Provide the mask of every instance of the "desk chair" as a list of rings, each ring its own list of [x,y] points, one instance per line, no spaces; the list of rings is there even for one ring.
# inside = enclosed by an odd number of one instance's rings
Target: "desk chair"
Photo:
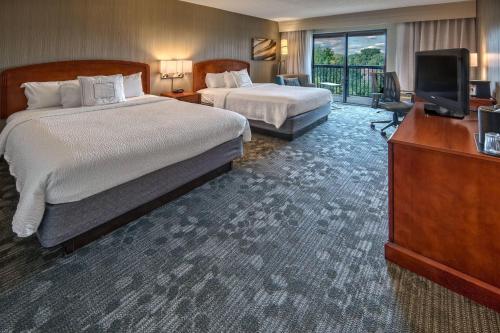
[[[411,96],[411,102],[401,101],[401,96],[402,92],[400,86],[399,80],[395,72],[388,72],[384,73],[370,73],[372,85],[372,108],[376,109],[381,108],[394,114],[392,120],[376,121],[372,121],[369,126],[373,129],[375,129],[375,124],[388,124],[381,129],[381,135],[386,137],[386,132],[384,131],[390,127],[396,127],[401,123],[400,118],[404,117],[413,107],[414,99],[413,93]],[[382,88],[380,88],[380,83],[383,79],[384,84]]]

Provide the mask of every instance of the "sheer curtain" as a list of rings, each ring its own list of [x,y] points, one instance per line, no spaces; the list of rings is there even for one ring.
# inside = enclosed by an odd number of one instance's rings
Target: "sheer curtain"
[[[291,74],[307,74],[311,75],[312,47],[312,31],[304,31],[285,32],[281,34],[281,39],[286,39],[288,42],[288,55],[285,60],[285,72]]]
[[[396,57],[395,67],[403,90],[414,90],[414,54],[418,51],[443,49],[452,48],[467,48],[472,52],[476,52],[476,33],[475,31],[476,23],[474,18],[467,18],[463,19],[458,19],[431,21],[414,22],[398,24],[397,28]]]

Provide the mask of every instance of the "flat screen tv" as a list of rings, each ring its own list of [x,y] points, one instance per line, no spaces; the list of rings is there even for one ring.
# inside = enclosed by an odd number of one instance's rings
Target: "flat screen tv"
[[[416,95],[433,104],[425,104],[425,113],[456,118],[462,118],[469,113],[469,51],[462,48],[460,49],[452,49],[416,52],[415,65],[415,91]]]

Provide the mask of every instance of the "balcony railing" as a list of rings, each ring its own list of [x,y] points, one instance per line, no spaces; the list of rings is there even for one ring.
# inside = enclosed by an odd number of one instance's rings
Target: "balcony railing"
[[[370,77],[371,73],[384,73],[384,66],[349,65],[347,69],[348,73],[347,82],[348,89],[346,93],[346,97],[352,96],[361,97],[370,97],[372,92],[372,81]],[[312,80],[318,87],[323,87],[328,88],[327,85],[322,86],[321,83],[336,83],[341,85],[337,87],[330,87],[330,89],[334,95],[342,95],[344,88],[344,65],[313,65]],[[381,86],[383,84],[382,80],[377,80]],[[380,86],[375,90],[379,91],[383,88]]]

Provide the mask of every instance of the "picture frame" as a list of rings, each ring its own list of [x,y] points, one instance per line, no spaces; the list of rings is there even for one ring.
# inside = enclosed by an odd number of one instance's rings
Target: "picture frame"
[[[277,42],[274,40],[266,38],[252,38],[252,60],[259,61],[275,61],[277,57],[276,58],[277,46]]]

